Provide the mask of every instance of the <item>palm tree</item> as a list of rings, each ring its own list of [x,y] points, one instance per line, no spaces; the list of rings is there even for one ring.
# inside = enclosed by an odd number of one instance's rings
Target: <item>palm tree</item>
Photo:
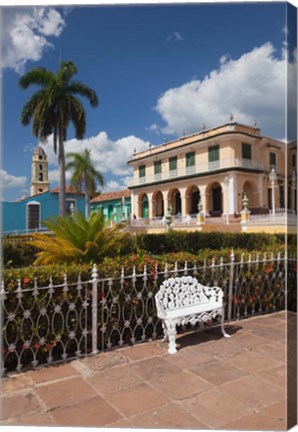
[[[72,217],[71,215],[64,217],[56,216],[47,220],[44,224],[55,236],[38,233],[31,234],[32,239],[28,243],[40,250],[36,255],[37,257],[34,263],[37,265],[46,265],[55,263],[90,262],[99,262],[106,256],[116,256],[119,245],[125,237],[122,224],[120,224],[109,227],[110,220],[105,221],[104,215],[99,212],[92,212],[86,220],[80,211],[76,211]]]
[[[74,171],[71,178],[70,186],[77,192],[85,191],[85,217],[88,218],[89,214],[89,205],[90,197],[96,193],[97,185],[97,181],[102,187],[104,184],[104,179],[101,173],[95,169],[91,160],[90,155],[91,151],[86,148],[82,154],[76,153],[68,153],[65,157],[74,159],[66,164],[66,170],[70,169]]]
[[[59,70],[56,75],[50,71],[44,68],[35,68],[28,72],[20,78],[19,84],[22,89],[26,89],[31,85],[36,85],[42,89],[33,94],[24,106],[21,115],[21,125],[28,126],[32,119],[32,133],[43,142],[47,142],[49,136],[53,134],[54,150],[56,154],[58,145],[59,186],[60,188],[59,195],[59,213],[61,217],[65,216],[66,207],[65,192],[65,158],[64,143],[68,126],[72,122],[75,132],[76,139],[82,139],[85,133],[86,125],[86,117],[84,108],[80,100],[75,95],[87,97],[92,107],[98,106],[98,99],[95,91],[78,81],[72,80],[72,78],[77,72],[76,67],[72,61],[67,62],[61,61]]]

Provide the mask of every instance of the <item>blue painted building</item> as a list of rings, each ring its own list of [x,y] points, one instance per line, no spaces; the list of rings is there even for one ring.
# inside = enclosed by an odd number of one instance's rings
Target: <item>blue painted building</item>
[[[59,189],[57,188],[45,192],[30,196],[14,202],[2,202],[2,233],[7,234],[16,232],[21,233],[38,230],[45,228],[44,222],[48,218],[59,214],[59,207],[58,196]],[[85,201],[84,194],[78,194],[71,191],[68,186],[66,189],[66,203],[67,213],[71,213],[72,209],[81,211],[85,215]]]

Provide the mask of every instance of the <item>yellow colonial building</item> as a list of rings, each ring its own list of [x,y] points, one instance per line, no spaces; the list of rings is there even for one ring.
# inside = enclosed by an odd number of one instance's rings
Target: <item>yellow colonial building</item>
[[[266,214],[272,209],[276,210],[296,207],[296,179],[292,177],[296,174],[296,144],[290,148],[281,141],[262,135],[256,124],[249,126],[234,122],[232,115],[229,123],[209,129],[204,129],[197,133],[155,146],[134,154],[128,164],[133,167],[134,176],[129,188],[131,192],[131,213],[134,220],[142,219],[159,220],[167,216],[169,207],[173,218],[195,220],[201,205],[206,221],[210,218],[227,217],[231,220],[239,218],[243,205],[242,200],[245,192],[248,199],[248,206],[251,215]]]

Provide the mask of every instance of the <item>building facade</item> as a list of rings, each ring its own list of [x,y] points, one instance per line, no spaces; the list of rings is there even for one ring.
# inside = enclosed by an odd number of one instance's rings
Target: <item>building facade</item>
[[[106,193],[101,194],[91,200],[90,205],[90,211],[101,211],[103,214],[106,220],[110,220],[117,223],[126,220],[130,219],[131,215],[131,207],[130,192],[127,188],[126,190],[124,190]]]
[[[134,154],[128,164],[133,167],[134,176],[130,185],[132,214],[138,219],[147,218],[152,219],[165,217],[169,208],[174,217],[195,216],[198,212],[198,203],[202,205],[205,217],[214,217],[225,215],[232,217],[238,217],[242,209],[242,201],[244,192],[248,199],[248,204],[251,214],[267,213],[272,208],[295,208],[296,183],[288,176],[289,168],[292,176],[296,166],[296,146],[288,153],[292,155],[287,157],[287,145],[275,139],[261,135],[260,130],[257,126],[247,126],[233,121],[232,116],[229,123],[210,129],[205,129],[192,135],[186,136]],[[291,194],[292,200],[288,199]]]
[[[58,200],[59,189],[57,188],[13,202],[2,202],[2,219],[3,225],[2,230],[3,234],[24,233],[37,230],[41,230],[45,228],[44,222],[49,218],[59,215],[59,198]],[[85,211],[85,201],[84,194],[75,194],[68,186],[66,189],[66,205],[68,214],[75,210],[81,211],[83,215]]]

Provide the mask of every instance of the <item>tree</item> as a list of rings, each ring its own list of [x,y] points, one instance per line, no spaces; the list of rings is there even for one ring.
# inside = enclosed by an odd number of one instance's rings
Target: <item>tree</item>
[[[76,192],[85,192],[85,215],[87,219],[89,215],[89,205],[90,197],[95,196],[97,185],[97,181],[102,187],[104,184],[104,179],[101,173],[95,169],[91,160],[90,155],[91,151],[86,148],[82,154],[74,153],[69,153],[66,155],[67,159],[73,158],[66,165],[66,170],[70,169],[73,170],[70,185]]]
[[[35,68],[28,72],[20,78],[19,84],[22,89],[26,89],[32,85],[36,85],[42,89],[33,94],[24,106],[21,115],[21,121],[22,125],[27,126],[32,120],[32,131],[34,136],[46,143],[49,137],[53,134],[54,150],[56,154],[58,145],[59,187],[59,212],[60,216],[64,216],[66,211],[66,205],[65,190],[66,186],[65,179],[65,156],[64,143],[66,139],[67,128],[71,122],[74,127],[76,139],[82,139],[85,133],[86,127],[86,117],[84,108],[80,100],[75,95],[86,97],[89,101],[92,107],[98,106],[98,99],[95,91],[78,81],[72,80],[72,77],[77,73],[77,69],[72,61],[67,62],[62,61],[59,69],[56,75],[50,71],[44,68]]]
[[[109,227],[110,220],[105,221],[102,212],[92,212],[86,221],[81,212],[76,211],[73,216],[59,217],[49,218],[44,224],[55,236],[38,233],[31,234],[32,240],[27,243],[40,250],[34,263],[36,265],[44,265],[56,263],[87,262],[98,262],[106,256],[115,256],[118,247],[125,235],[120,224]]]

